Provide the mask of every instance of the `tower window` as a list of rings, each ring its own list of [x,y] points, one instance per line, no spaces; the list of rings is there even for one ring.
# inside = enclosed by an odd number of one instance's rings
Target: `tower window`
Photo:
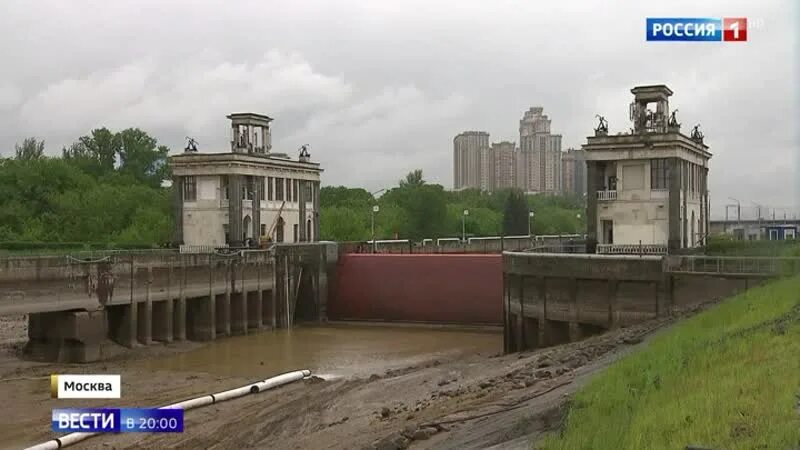
[[[184,178],[183,189],[183,200],[190,202],[196,201],[196,180],[194,176],[187,176]]]

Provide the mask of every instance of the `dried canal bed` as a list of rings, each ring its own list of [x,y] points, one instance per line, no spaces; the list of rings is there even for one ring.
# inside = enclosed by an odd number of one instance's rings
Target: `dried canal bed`
[[[224,376],[263,378],[274,374],[301,369],[310,369],[316,376],[331,377],[367,376],[436,359],[449,359],[464,355],[488,355],[502,353],[502,332],[494,329],[468,329],[415,326],[334,324],[323,326],[300,326],[290,330],[281,329],[221,339],[201,348],[183,353],[142,361],[147,369],[209,373]]]
[[[344,376],[324,381],[314,377],[278,389],[187,412],[183,434],[111,434],[94,437],[71,448],[208,448],[221,449],[416,448],[456,449],[484,448],[504,442],[514,448],[528,448],[539,433],[557,427],[567,396],[589,377],[653,331],[680,318],[674,316],[607,333],[578,342],[527,353],[498,356],[501,334],[480,332],[390,327],[296,328],[282,338],[280,332],[225,339],[198,349],[194,342],[134,349],[131,359],[84,365],[34,365],[3,373],[3,378],[27,378],[0,383],[0,393],[6,411],[0,424],[1,448],[20,448],[55,437],[50,430],[50,410],[61,407],[154,406],[241,386],[255,379],[302,366]],[[68,401],[50,399],[48,374],[67,373],[117,373],[123,376],[123,399]],[[189,349],[185,354],[174,354],[170,347]],[[251,349],[240,352],[237,339]]]

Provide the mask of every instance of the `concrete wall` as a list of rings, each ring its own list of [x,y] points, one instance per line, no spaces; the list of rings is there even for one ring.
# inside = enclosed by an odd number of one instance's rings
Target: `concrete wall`
[[[500,324],[502,320],[502,255],[412,255],[344,254],[339,260],[335,293],[328,306],[328,315],[331,319],[344,320],[370,320],[472,324]]]
[[[564,343],[614,327],[629,325],[655,317],[670,309],[670,283],[664,272],[661,257],[646,257],[591,255],[571,255],[516,253],[504,253],[504,305],[505,351],[510,352]]]

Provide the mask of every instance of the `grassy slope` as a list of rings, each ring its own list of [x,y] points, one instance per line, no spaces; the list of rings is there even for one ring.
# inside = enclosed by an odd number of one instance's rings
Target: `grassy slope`
[[[576,395],[563,434],[550,436],[537,447],[548,449],[681,449],[690,444],[729,449],[782,449],[800,447],[800,277],[774,282],[732,298],[654,338],[644,350],[621,361],[602,374]],[[783,317],[782,325],[771,323]]]

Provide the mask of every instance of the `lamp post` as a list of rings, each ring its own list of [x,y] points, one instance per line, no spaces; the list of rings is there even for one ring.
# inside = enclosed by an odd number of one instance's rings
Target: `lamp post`
[[[375,214],[379,212],[379,206],[375,204],[372,208],[371,220],[371,224],[372,246],[372,253],[376,253],[375,228]]]
[[[577,213],[576,216],[577,221],[576,224],[576,234],[579,234],[580,223],[581,217],[582,217],[580,213]]]
[[[465,228],[466,218],[469,214],[469,210],[465,209],[463,212],[462,219],[462,242],[466,243],[466,232]]]
[[[532,235],[532,223],[534,216],[535,215],[533,211],[529,211],[528,218],[528,237],[530,238]]]
[[[372,253],[376,253],[375,230],[375,214],[379,212],[379,207],[376,203],[372,208],[371,219],[371,225],[372,247]],[[377,194],[382,192],[386,190],[386,188],[384,188],[370,193],[370,195],[374,197]]]

